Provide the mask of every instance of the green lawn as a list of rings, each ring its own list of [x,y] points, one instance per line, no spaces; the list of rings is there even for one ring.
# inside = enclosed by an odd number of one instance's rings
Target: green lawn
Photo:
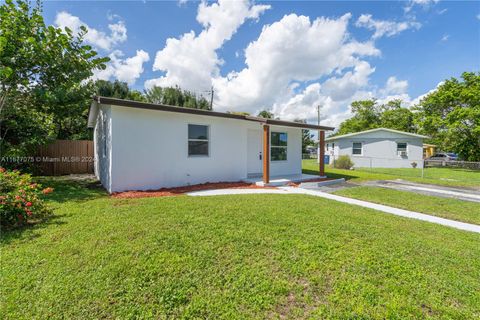
[[[397,217],[367,209],[304,195],[250,195],[195,198],[183,196],[165,198],[113,199],[96,190],[68,185],[65,193],[59,182],[53,202],[55,217],[46,222],[18,231],[3,231],[1,235],[1,314],[3,319],[87,318],[206,318],[215,319],[258,318],[384,319],[427,318],[472,319],[480,317],[480,235],[419,221]]]
[[[363,186],[344,189],[335,192],[335,194],[348,197],[372,202],[424,213],[446,218],[469,223],[480,224],[480,203],[424,195],[406,191],[401,191],[377,187]]]
[[[425,169],[424,179],[421,176],[421,169],[405,168],[360,168],[353,170],[334,169],[328,165],[325,168],[327,176],[334,178],[344,178],[353,182],[362,182],[370,180],[383,180],[402,179],[414,182],[449,186],[456,187],[463,187],[480,188],[480,170],[473,170],[449,168],[429,168]],[[313,158],[308,160],[303,160],[303,172],[309,174],[318,174],[318,164]]]

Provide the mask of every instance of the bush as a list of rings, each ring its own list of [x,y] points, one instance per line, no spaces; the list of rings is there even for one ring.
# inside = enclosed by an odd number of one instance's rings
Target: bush
[[[32,183],[30,174],[22,174],[18,171],[8,171],[0,167],[0,222],[2,226],[14,227],[23,225],[30,220],[43,218],[52,213],[41,198],[41,194],[48,194],[54,190],[51,188],[42,189],[40,184]]]
[[[416,168],[418,164],[416,162],[412,162],[411,165],[413,168]]]
[[[354,164],[348,155],[340,155],[337,160],[334,161],[334,167],[337,168],[342,169],[346,169],[348,170],[352,168]]]

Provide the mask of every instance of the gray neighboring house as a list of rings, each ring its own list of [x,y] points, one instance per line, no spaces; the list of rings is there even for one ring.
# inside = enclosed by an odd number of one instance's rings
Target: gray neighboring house
[[[414,161],[420,169],[423,165],[423,139],[429,138],[426,136],[405,132],[384,128],[378,128],[370,130],[354,133],[331,137],[325,139],[325,154],[330,156],[330,159],[337,159],[341,155],[348,155],[354,163],[354,167],[391,168],[411,168]]]

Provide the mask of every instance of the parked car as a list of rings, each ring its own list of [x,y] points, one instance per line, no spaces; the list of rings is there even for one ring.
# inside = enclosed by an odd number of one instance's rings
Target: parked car
[[[458,155],[457,155],[453,153],[437,153],[432,156],[433,157],[428,158],[428,160],[432,160],[449,161],[458,161]]]

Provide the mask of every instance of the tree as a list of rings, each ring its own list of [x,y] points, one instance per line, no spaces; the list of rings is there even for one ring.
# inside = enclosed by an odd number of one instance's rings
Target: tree
[[[408,109],[401,106],[402,100],[392,100],[381,106],[381,112],[379,116],[379,127],[388,128],[401,131],[410,132],[414,132],[415,128],[413,119],[414,117],[412,111]]]
[[[100,96],[137,101],[147,101],[143,94],[139,91],[130,89],[127,83],[116,80],[114,82],[102,80],[97,80],[95,83],[96,93]]]
[[[307,148],[307,146],[312,146],[316,144],[314,140],[313,142],[313,134],[311,134],[311,131],[307,129],[302,129],[302,154],[308,153]],[[303,123],[307,124],[307,121],[303,119],[295,119],[294,122]]]
[[[379,107],[375,99],[370,100],[356,101],[352,102],[351,107],[352,113],[354,114],[352,118],[348,119],[341,123],[337,134],[341,135],[344,134],[362,131],[379,127],[380,123],[380,115]]]
[[[268,111],[269,110],[264,110],[260,112],[259,112],[257,116],[260,117],[268,119],[272,119],[274,118],[274,114],[273,113]]]
[[[211,110],[210,104],[203,96],[197,97],[192,91],[182,90],[179,86],[173,87],[167,87],[163,88],[161,87],[155,86],[145,91],[145,98],[147,102],[159,104],[163,104],[177,106],[181,107],[201,109],[206,110]]]
[[[431,137],[430,142],[435,144],[445,151],[458,153],[462,159],[472,161],[480,161],[480,72],[464,72],[460,79],[453,78],[446,80],[433,92],[424,97],[415,108],[416,112],[415,122],[420,127],[420,132]]]
[[[84,98],[91,93],[88,81],[95,69],[104,69],[108,58],[98,58],[96,52],[89,46],[83,45],[83,38],[88,31],[83,27],[78,35],[73,35],[72,31],[44,25],[40,0],[33,6],[26,0],[7,0],[0,7],[0,136],[1,142],[0,149],[1,155],[29,155],[41,144],[60,136],[69,134],[81,125],[85,125],[83,130],[86,131],[85,111],[87,107]]]
[[[371,129],[383,127],[406,132],[415,132],[414,117],[412,111],[402,106],[402,100],[391,100],[384,104],[379,104],[375,98],[370,100],[356,101],[352,102],[351,107],[353,117],[342,122],[336,135],[346,134],[350,133],[363,131]]]

